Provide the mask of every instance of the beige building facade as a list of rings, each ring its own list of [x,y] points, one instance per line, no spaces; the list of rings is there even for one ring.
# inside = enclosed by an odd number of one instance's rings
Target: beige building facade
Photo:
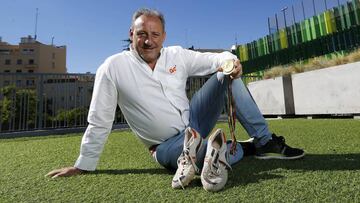
[[[30,36],[21,38],[21,42],[17,45],[12,45],[0,39],[0,72],[3,73],[67,73],[66,62],[66,46],[62,46],[48,45],[40,43]]]

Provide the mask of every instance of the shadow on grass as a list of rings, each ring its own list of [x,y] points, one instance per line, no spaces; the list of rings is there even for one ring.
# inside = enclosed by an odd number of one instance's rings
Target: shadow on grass
[[[339,171],[360,170],[360,154],[307,154],[303,159],[297,160],[259,160],[252,157],[246,157],[232,168],[234,169],[229,174],[229,179],[225,189],[237,186],[250,184],[272,179],[279,179],[286,178],[276,169],[281,169],[292,170],[298,173],[312,171]],[[146,168],[144,169],[102,169],[87,173],[86,175],[106,174],[113,175],[142,174],[164,174],[172,177],[174,173],[164,168]],[[197,176],[189,186],[189,188],[202,186],[201,185],[200,177]]]
[[[285,178],[274,170],[279,169],[293,170],[296,172],[319,171],[337,171],[360,170],[360,154],[307,154],[303,159],[297,160],[258,160],[252,157],[247,157],[245,158],[233,167],[233,171],[230,173],[229,180],[227,187],[239,185],[246,185],[252,183],[256,183],[264,180],[280,178]]]
[[[117,175],[136,174],[167,174],[172,175],[172,172],[167,170],[168,169],[160,168],[151,168],[147,169],[114,169],[102,170],[98,170],[91,172],[87,173],[87,175],[102,174]]]

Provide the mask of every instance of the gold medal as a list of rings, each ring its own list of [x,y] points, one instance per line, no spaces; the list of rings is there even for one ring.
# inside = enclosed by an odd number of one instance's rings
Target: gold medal
[[[226,60],[222,65],[223,73],[225,75],[230,75],[235,69],[234,60],[232,59],[228,59],[230,60]]]

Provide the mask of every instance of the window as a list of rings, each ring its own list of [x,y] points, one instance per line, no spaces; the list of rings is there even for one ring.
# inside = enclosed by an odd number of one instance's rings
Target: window
[[[7,49],[0,49],[0,54],[5,54],[3,55],[8,54],[6,55],[10,54],[11,51]]]
[[[34,80],[26,80],[26,85],[29,86],[33,86],[34,84]]]
[[[10,70],[4,70],[5,73],[10,73]]]
[[[33,70],[28,70],[28,73],[33,73],[35,71]]]
[[[21,80],[17,80],[16,82],[16,86],[19,87],[21,86],[22,82]]]
[[[28,49],[22,49],[22,53],[25,54],[29,54],[29,53]]]
[[[10,59],[6,59],[5,61],[5,65],[11,65],[11,60]]]
[[[55,69],[55,62],[52,62],[52,68]]]
[[[34,51],[34,49],[32,49],[24,48],[23,50],[22,48],[22,53],[25,54],[32,54]]]
[[[55,53],[52,53],[52,59],[55,59],[56,55]]]
[[[17,65],[21,65],[22,63],[22,59],[18,59],[17,61]]]
[[[21,73],[23,71],[21,69],[17,69],[16,72],[17,73]]]
[[[33,65],[34,63],[34,59],[29,59],[28,63],[29,65]]]

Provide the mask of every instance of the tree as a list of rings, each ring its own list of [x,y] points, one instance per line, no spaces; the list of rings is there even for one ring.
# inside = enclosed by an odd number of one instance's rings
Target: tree
[[[1,128],[5,130],[15,129],[30,128],[34,128],[37,114],[36,113],[37,97],[35,89],[22,89],[18,88],[14,85],[10,85],[4,87],[0,89],[0,93],[2,96],[0,103],[1,114],[0,116]]]
[[[130,46],[132,42],[133,41],[129,38],[121,41],[126,43],[127,44],[123,45],[123,50],[125,50],[129,51],[130,50]]]
[[[84,107],[79,107],[81,108],[76,108],[68,110],[62,109],[58,110],[56,115],[53,119],[53,121],[60,121],[62,124],[67,126],[70,127],[81,125],[80,120],[81,122],[81,117],[86,117],[88,112],[88,109]]]

